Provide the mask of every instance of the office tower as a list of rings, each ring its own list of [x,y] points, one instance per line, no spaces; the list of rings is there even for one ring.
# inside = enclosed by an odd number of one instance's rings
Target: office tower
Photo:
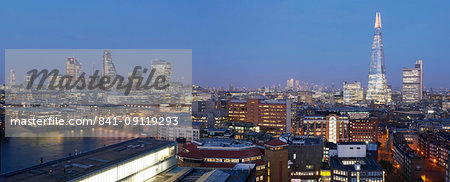
[[[290,79],[288,79],[286,83],[286,89],[290,89],[294,88],[294,79],[292,78]]]
[[[363,100],[363,89],[361,86],[360,82],[356,82],[356,81],[351,83],[347,82],[344,82],[343,87],[343,101],[345,105],[352,105],[357,103]]]
[[[420,70],[420,86],[419,99],[422,100],[423,98],[423,61],[421,60],[416,60],[415,68],[421,69]]]
[[[112,79],[115,78],[116,74],[116,69],[114,65],[112,60],[111,51],[107,50],[104,50],[104,52],[102,64],[102,76],[108,76]]]
[[[376,104],[386,104],[390,102],[386,77],[385,70],[385,64],[383,46],[381,27],[381,17],[379,12],[377,12],[376,15],[375,27],[375,31],[371,51],[371,58],[369,72],[366,100],[372,101]]]
[[[15,83],[15,79],[16,75],[14,69],[10,69],[10,75],[9,80],[10,78],[9,82],[10,80],[10,85],[15,85],[16,81]]]
[[[418,60],[416,63],[414,68],[403,68],[402,73],[403,71],[402,97],[402,101],[406,103],[416,103],[420,101],[422,97],[422,85],[423,87],[422,78],[422,60]]]
[[[155,59],[151,61],[151,68],[156,70],[155,71],[154,77],[156,78],[161,75],[165,76],[166,82],[170,83],[171,79],[172,65],[169,61],[159,59]]]
[[[72,76],[74,81],[75,80],[76,80],[80,74],[81,70],[81,65],[76,58],[70,57],[72,58],[68,58],[66,62],[66,76]]]

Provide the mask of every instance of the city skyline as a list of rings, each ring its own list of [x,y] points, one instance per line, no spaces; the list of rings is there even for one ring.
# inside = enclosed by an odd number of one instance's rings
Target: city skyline
[[[366,88],[368,63],[370,59],[370,47],[373,25],[373,13],[379,11],[383,14],[384,38],[386,43],[387,79],[394,90],[400,90],[402,81],[402,68],[409,66],[410,62],[420,59],[425,62],[424,75],[424,88],[448,88],[449,80],[438,79],[449,74],[444,67],[449,67],[446,54],[448,38],[444,35],[450,28],[446,23],[438,23],[447,20],[449,16],[444,7],[449,2],[413,2],[406,5],[398,2],[385,2],[369,3],[365,2],[341,3],[336,2],[324,3],[309,3],[293,2],[277,4],[261,2],[250,7],[245,5],[234,8],[235,2],[220,4],[207,8],[208,3],[193,3],[176,9],[179,13],[186,14],[186,17],[170,15],[160,11],[171,7],[166,3],[156,4],[147,1],[140,7],[123,6],[125,12],[129,12],[134,19],[130,22],[114,15],[111,20],[96,16],[90,11],[84,14],[66,14],[56,10],[48,9],[40,4],[29,3],[16,13],[17,21],[13,22],[5,18],[0,19],[5,26],[0,32],[7,36],[0,44],[0,49],[19,48],[122,48],[129,46],[136,48],[193,48],[193,83],[205,86],[226,87],[230,86],[256,88],[265,86],[282,84],[289,78],[309,82],[340,85],[345,81],[359,81]],[[99,10],[102,14],[110,15],[123,4],[111,3],[109,8]],[[81,10],[93,10],[101,4],[81,4],[70,5]],[[33,21],[40,17],[44,19],[51,17],[58,23],[54,24],[47,20],[40,23],[47,25],[35,27]],[[213,16],[206,17],[196,11],[200,7]],[[72,31],[64,30],[67,24],[77,24]],[[2,70],[0,80],[7,79],[8,71]],[[10,1],[11,8],[20,5]],[[42,12],[31,7],[42,6]],[[222,75],[216,73],[234,73],[230,75]],[[96,38],[103,41],[87,41]],[[53,17],[54,14],[61,14],[61,17]],[[182,28],[186,31],[171,31]],[[428,13],[417,13],[418,9]],[[0,60],[4,62],[3,51]],[[117,40],[107,39],[114,36]],[[29,16],[33,14],[40,15],[36,17]],[[345,6],[347,11],[341,11]],[[127,26],[115,27],[122,24]],[[144,24],[136,22],[149,22]],[[11,10],[5,9],[5,13]]]

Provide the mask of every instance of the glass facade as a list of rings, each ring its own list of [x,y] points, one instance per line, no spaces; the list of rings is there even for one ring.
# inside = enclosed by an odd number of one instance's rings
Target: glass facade
[[[386,76],[385,71],[385,66],[383,46],[382,36],[381,29],[381,17],[379,11],[376,15],[375,31],[372,45],[371,50],[371,58],[369,72],[367,92],[366,96],[366,100],[372,101],[376,104],[385,104],[390,102],[391,100],[389,96],[389,90],[387,84]]]
[[[344,87],[343,94],[343,101],[345,105],[353,105],[363,100],[363,89],[361,86],[360,82],[354,82],[352,83],[344,82],[343,89]]]
[[[419,102],[422,98],[422,91],[423,87],[422,78],[422,60],[418,60],[416,63],[415,68],[404,68],[403,70],[403,74],[402,95],[402,101],[406,103],[414,103]]]
[[[110,166],[90,173],[86,175],[76,179],[69,181],[78,182],[87,182],[110,181],[120,181],[139,182],[147,180],[152,177],[176,165],[175,150],[176,152],[175,146],[170,146],[151,152],[150,152]]]

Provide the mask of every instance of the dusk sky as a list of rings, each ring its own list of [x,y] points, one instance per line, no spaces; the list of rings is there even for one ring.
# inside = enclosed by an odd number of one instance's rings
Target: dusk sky
[[[0,1],[0,55],[1,67],[4,68],[5,49],[192,49],[193,83],[203,86],[232,86],[260,87],[280,84],[284,87],[287,79],[292,78],[302,81],[327,84],[333,83],[340,88],[343,81],[361,81],[366,88],[370,58],[370,49],[374,31],[375,12],[380,11],[381,17],[388,84],[398,91],[401,87],[401,68],[406,67],[413,67],[416,59],[424,59],[424,87],[429,88],[450,88],[450,82],[450,22],[450,1],[443,1],[251,1],[62,1],[19,1]],[[5,69],[0,69],[0,79],[5,80]],[[101,65],[100,58],[96,65]]]

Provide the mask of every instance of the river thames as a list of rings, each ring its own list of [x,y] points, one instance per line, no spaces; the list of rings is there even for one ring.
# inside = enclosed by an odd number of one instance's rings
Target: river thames
[[[40,137],[34,138],[30,137],[26,138],[21,138],[14,137],[1,140],[1,174],[6,173],[29,167],[40,164],[42,156],[44,162],[54,160],[78,153],[86,152],[98,148],[130,139],[131,138],[112,138],[108,137],[100,138],[94,138],[86,137],[82,138],[66,137],[52,137],[44,138]]]

